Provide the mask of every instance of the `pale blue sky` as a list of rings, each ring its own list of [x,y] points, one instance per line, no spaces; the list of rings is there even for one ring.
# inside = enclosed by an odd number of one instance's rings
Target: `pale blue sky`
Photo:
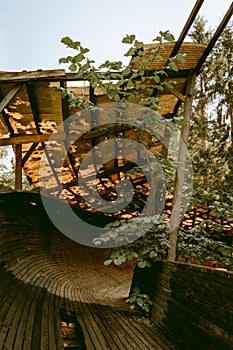
[[[65,68],[58,64],[58,58],[68,54],[67,48],[59,42],[62,36],[69,36],[75,40],[81,41],[83,45],[91,49],[89,57],[100,63],[107,59],[122,60],[127,47],[120,42],[126,34],[136,34],[139,40],[150,43],[160,30],[169,30],[177,38],[181,31],[196,0],[119,0],[115,1],[107,0],[61,0],[6,0],[0,0],[0,71],[15,71],[41,69]],[[231,0],[206,0],[200,12],[208,22],[208,27],[216,27],[231,4]]]

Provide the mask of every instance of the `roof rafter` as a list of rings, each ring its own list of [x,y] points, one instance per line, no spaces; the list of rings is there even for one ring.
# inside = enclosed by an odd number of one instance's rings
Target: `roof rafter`
[[[229,8],[225,15],[214,34],[212,38],[207,46],[198,63],[195,70],[196,71],[196,75],[200,74],[201,68],[217,41],[221,35],[227,24],[232,16],[233,12],[233,3],[232,3]]]
[[[204,2],[204,0],[197,0],[192,11],[191,12],[189,17],[175,45],[171,53],[170,57],[172,57],[176,55],[181,47],[182,44],[184,40],[196,17],[201,7]]]

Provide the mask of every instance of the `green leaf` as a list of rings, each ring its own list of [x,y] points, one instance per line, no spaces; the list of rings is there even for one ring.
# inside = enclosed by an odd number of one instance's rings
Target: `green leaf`
[[[154,40],[153,38],[153,43],[155,41],[159,41],[161,44],[162,42],[163,41],[161,36],[157,36]]]
[[[128,52],[123,55],[127,57],[128,56],[133,56],[134,55],[136,51],[134,47],[132,47],[127,51]]]
[[[137,300],[137,304],[141,307],[143,306],[143,302],[142,298],[138,298]]]
[[[133,82],[131,81],[133,80],[130,80],[128,81],[126,86],[128,87],[126,88],[130,88],[134,86]]]
[[[135,63],[140,61],[142,59],[138,56],[134,57],[131,61],[131,63]]]
[[[182,64],[185,64],[185,61],[184,54],[178,53],[176,56],[176,60],[180,61]]]
[[[154,91],[154,89],[152,88],[148,88],[147,87],[146,92],[148,96],[152,96]]]
[[[78,63],[85,59],[85,56],[81,53],[77,54],[79,55],[74,56],[72,61],[74,62],[72,63]]]
[[[134,44],[137,49],[141,48],[142,46],[143,48],[144,43],[140,41],[135,40],[135,43]]]
[[[59,60],[59,64],[63,63],[67,63],[70,61],[66,58],[60,58]]]
[[[127,299],[129,303],[134,303],[136,301],[137,297],[138,296],[134,294],[134,295],[131,296]]]
[[[157,83],[161,82],[160,81],[160,77],[157,75],[153,77],[153,80]]]
[[[139,269],[140,268],[145,268],[146,266],[146,262],[145,261],[142,261],[138,262]]]
[[[72,39],[67,36],[65,38],[64,36],[61,40],[62,43],[68,46],[72,44],[73,43]]]
[[[107,266],[111,264],[113,262],[112,259],[108,259],[110,260],[106,260],[104,263],[105,266]]]
[[[85,54],[89,52],[90,50],[87,48],[80,47],[80,52],[83,54]],[[93,60],[93,62],[94,62],[94,61]]]
[[[127,68],[123,70],[122,74],[124,75],[122,76],[126,76],[130,74],[131,72],[131,71],[130,67],[127,67]]]
[[[77,65],[76,64],[72,64],[69,66],[69,70],[73,72],[75,72],[77,69]]]
[[[170,61],[168,65],[170,69],[174,71],[178,71],[178,68],[175,62],[173,61],[171,61],[171,63]]]
[[[133,292],[137,294],[140,293],[140,289],[139,288],[135,286],[133,289]]]
[[[174,41],[175,39],[176,38],[172,35],[174,34],[171,34],[168,30],[164,32],[160,31],[160,34],[163,36],[164,40],[169,41]]]
[[[80,45],[80,42],[77,41],[75,42],[70,38],[67,36],[68,37],[63,37],[61,40],[61,42],[66,45],[67,45],[67,47],[75,49],[78,49]]]
[[[157,251],[156,253],[153,249],[149,254],[149,257],[152,259],[156,257],[157,257],[158,253],[157,255]]]
[[[136,37],[135,35],[128,35],[128,34],[122,39],[122,43],[131,44],[132,44]]]

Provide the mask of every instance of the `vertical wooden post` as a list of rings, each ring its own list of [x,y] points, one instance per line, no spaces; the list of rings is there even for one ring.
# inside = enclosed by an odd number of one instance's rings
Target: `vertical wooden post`
[[[21,144],[17,144],[15,147],[15,190],[22,190],[22,146]]]
[[[184,104],[184,123],[182,127],[178,155],[178,163],[176,173],[175,185],[172,210],[170,222],[170,234],[169,232],[170,249],[168,250],[168,254],[167,261],[176,261],[176,247],[178,234],[178,230],[180,219],[182,205],[185,170],[185,165],[187,153],[187,148],[189,132],[192,106],[193,96],[193,92],[195,83],[196,75],[192,74],[189,78],[187,83],[186,92],[186,96]]]

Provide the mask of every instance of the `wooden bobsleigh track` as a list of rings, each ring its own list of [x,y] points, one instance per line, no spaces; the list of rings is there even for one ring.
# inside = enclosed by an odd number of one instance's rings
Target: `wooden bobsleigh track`
[[[17,349],[29,350],[62,349],[97,349],[101,350],[110,349],[169,349],[173,348],[162,337],[153,331],[149,321],[132,312],[124,301],[130,290],[133,268],[129,266],[122,268],[103,266],[104,259],[103,250],[82,246],[68,239],[53,227],[46,217],[38,194],[18,192],[0,194],[0,342],[0,349],[8,350]]]

